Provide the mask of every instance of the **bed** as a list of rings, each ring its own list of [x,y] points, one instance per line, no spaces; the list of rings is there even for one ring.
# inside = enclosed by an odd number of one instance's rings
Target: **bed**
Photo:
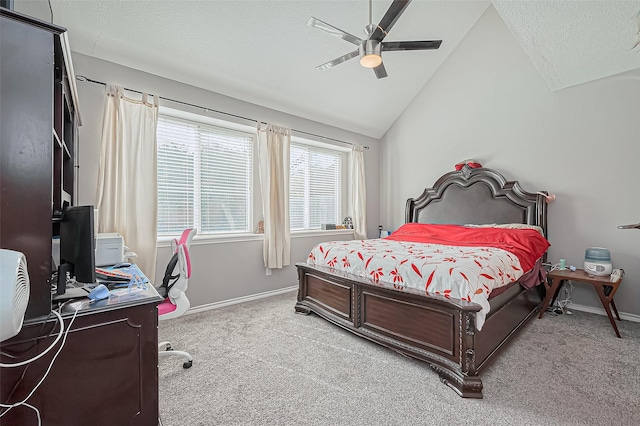
[[[355,334],[387,347],[397,352],[427,363],[438,373],[441,381],[465,398],[482,398],[483,383],[479,375],[540,309],[544,296],[544,285],[538,285],[544,280],[543,255],[536,263],[535,270],[517,279],[515,283],[495,289],[488,296],[488,315],[480,304],[447,296],[428,293],[424,290],[399,286],[391,280],[385,281],[372,276],[364,277],[331,267],[297,263],[299,287],[295,311],[304,314],[313,313]],[[493,169],[464,166],[461,170],[450,172],[441,177],[418,197],[409,199],[406,204],[405,223],[410,224],[454,224],[458,225],[521,224],[538,226],[546,236],[547,224],[545,192],[530,193],[522,189],[517,181],[508,181],[498,172]],[[526,278],[527,286],[522,285]]]

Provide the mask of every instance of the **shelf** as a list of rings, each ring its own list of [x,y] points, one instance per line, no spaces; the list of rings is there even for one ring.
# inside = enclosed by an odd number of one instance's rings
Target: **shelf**
[[[66,157],[70,159],[71,157],[71,155],[68,148],[67,143],[66,145],[65,141],[62,141],[62,148],[64,149],[65,157]]]
[[[68,78],[65,74],[61,83],[62,85],[62,91],[64,103],[64,107],[68,110],[73,111],[73,109],[70,91],[68,83]]]
[[[63,145],[61,140],[56,129],[52,129],[54,140],[54,141],[57,145],[58,148],[62,148]]]
[[[66,142],[60,139],[57,133],[54,128],[53,132],[54,142],[55,143],[57,148],[62,149],[63,149],[65,157],[69,159],[73,158],[72,157],[70,151]]]
[[[62,201],[65,202],[65,201],[69,203],[69,205],[72,205],[72,197],[70,193],[64,190],[62,192]]]

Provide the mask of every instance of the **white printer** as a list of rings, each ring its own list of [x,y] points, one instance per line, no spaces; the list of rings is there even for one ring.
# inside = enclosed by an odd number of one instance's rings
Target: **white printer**
[[[96,242],[95,265],[99,267],[102,266],[113,265],[124,261],[124,244],[123,237],[117,233],[98,233],[96,237]]]

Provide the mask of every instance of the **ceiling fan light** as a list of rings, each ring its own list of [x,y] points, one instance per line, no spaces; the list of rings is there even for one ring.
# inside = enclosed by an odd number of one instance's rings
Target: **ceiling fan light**
[[[360,60],[360,63],[363,67],[368,68],[375,68],[381,64],[382,62],[382,57],[376,54],[367,54],[369,55],[362,56]]]
[[[360,63],[363,67],[370,68],[374,68],[378,66],[382,63],[381,52],[381,43],[375,40],[366,40],[359,46],[360,59]]]

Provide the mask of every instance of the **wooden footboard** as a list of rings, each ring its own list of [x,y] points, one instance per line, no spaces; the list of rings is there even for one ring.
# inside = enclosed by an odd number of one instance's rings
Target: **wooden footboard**
[[[498,352],[505,342],[531,318],[543,299],[524,290],[487,319],[482,331],[478,332],[475,327],[475,317],[480,308],[477,304],[391,289],[381,285],[376,285],[349,274],[298,263],[299,285],[298,300],[294,310],[307,314],[312,312],[352,332],[400,353],[428,363],[439,374],[442,381],[463,397],[482,398],[483,385],[478,373]]]

